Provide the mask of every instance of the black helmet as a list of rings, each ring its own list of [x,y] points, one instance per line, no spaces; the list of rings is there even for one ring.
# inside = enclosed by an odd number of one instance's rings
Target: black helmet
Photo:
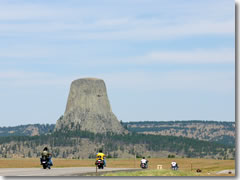
[[[102,149],[99,149],[99,152],[102,153],[103,152]]]
[[[48,151],[48,148],[46,147],[44,147],[43,151]]]

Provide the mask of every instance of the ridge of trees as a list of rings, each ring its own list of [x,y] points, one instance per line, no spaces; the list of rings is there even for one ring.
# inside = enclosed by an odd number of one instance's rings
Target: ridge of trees
[[[220,154],[221,155],[225,155],[229,151],[233,153],[235,152],[235,148],[233,146],[229,146],[212,142],[202,141],[190,138],[182,137],[167,136],[157,135],[151,135],[139,134],[134,132],[127,134],[115,134],[111,132],[104,134],[96,134],[91,132],[78,130],[74,131],[65,130],[57,131],[50,134],[43,135],[37,136],[16,136],[0,137],[0,144],[3,144],[13,142],[19,143],[20,142],[24,142],[24,144],[28,144],[29,147],[34,146],[40,146],[48,144],[51,147],[68,147],[66,146],[74,147],[77,143],[79,139],[87,139],[91,142],[98,144],[104,144],[104,152],[115,152],[115,158],[116,156],[116,151],[122,148],[127,146],[131,147],[135,145],[144,145],[148,151],[166,151],[177,154],[183,152],[186,157],[202,157]],[[131,154],[133,150],[132,149],[128,152]]]

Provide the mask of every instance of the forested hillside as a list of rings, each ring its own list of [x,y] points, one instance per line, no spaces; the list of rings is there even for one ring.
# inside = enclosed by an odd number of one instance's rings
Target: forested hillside
[[[55,126],[54,124],[40,125],[41,124],[28,125],[24,125],[13,127],[4,127],[0,128],[0,157],[38,157],[44,146],[49,146],[55,157],[72,158],[93,158],[99,148],[103,148],[108,157],[124,157],[122,158],[133,157],[135,154],[139,157],[143,156],[160,157],[168,157],[169,155],[173,155],[177,157],[192,157],[207,158],[230,159],[235,158],[235,122],[199,121],[170,121],[166,122],[146,121],[144,122],[120,122],[130,132],[119,135],[111,133],[105,134],[96,134],[86,131],[70,131],[65,129],[55,132],[53,131]]]
[[[121,122],[122,125],[130,131],[140,133],[146,134],[161,135],[184,137],[192,138],[207,141],[213,142],[217,142],[222,144],[235,146],[235,122],[227,122],[211,121],[193,120],[191,121],[150,121],[128,122]],[[0,136],[27,136],[42,135],[47,134],[53,132],[54,128],[55,128],[55,124],[30,124],[26,125],[22,125],[13,127],[0,127]]]
[[[30,124],[26,125],[22,125],[10,127],[0,127],[0,136],[31,136],[45,134],[52,132],[55,126],[55,124]]]
[[[61,132],[56,132],[47,135],[33,136],[18,136],[0,137],[0,155],[3,157],[35,157],[39,156],[41,151],[44,146],[48,146],[53,153],[54,157],[73,158],[93,158],[98,149],[102,147],[108,158],[115,157],[123,157],[121,158],[133,157],[135,154],[140,157],[143,156],[150,157],[166,157],[170,154],[173,154],[178,157],[191,157],[208,158],[231,159],[235,157],[235,149],[234,147],[203,141],[195,140],[190,138],[158,135],[149,135],[133,133],[124,134],[120,135],[109,133],[105,135],[103,134],[96,134],[86,131],[63,131]]]
[[[231,145],[235,145],[235,122],[229,122],[211,121],[194,120],[190,121],[153,121],[131,122],[122,122],[123,126],[125,126],[128,130],[139,133],[160,135],[179,136],[187,137],[196,139],[208,141],[221,143],[222,144]]]

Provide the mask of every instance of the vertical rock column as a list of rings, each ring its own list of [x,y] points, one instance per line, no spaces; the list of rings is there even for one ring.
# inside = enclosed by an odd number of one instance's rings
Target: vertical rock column
[[[70,130],[77,130],[75,129],[83,130],[87,130],[96,133],[103,133],[107,132],[122,133],[124,129],[112,111],[108,98],[105,84],[103,80],[95,78],[82,78],[84,79],[79,79],[72,82],[65,112],[63,117],[58,120],[56,124],[55,130],[59,130],[63,128],[66,128]]]

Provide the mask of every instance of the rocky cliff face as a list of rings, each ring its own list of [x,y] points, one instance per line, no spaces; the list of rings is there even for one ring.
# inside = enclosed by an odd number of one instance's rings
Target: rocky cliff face
[[[107,95],[106,87],[104,81],[100,79],[94,78],[82,78],[84,79],[79,79],[72,82],[66,108],[64,115],[57,121],[56,125],[55,130],[59,130],[65,128],[72,130],[76,129],[83,130],[87,130],[96,133],[104,133],[109,132],[120,133],[124,132],[124,129],[112,111]]]

